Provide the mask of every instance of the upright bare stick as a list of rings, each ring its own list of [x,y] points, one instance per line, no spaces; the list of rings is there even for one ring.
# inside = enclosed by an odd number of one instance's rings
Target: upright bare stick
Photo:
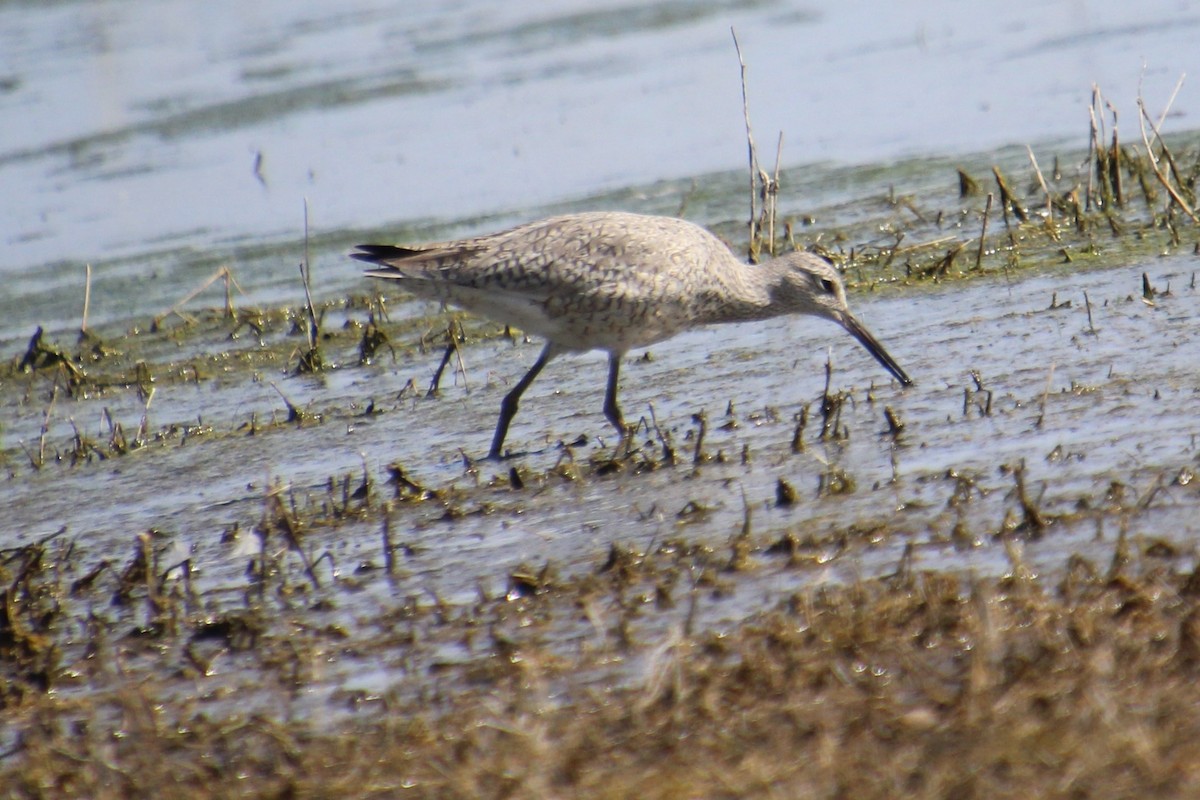
[[[743,103],[744,122],[747,136],[749,168],[750,173],[749,184],[750,206],[749,226],[750,238],[750,255],[753,260],[755,255],[754,248],[756,225],[755,180],[759,172],[757,153],[752,131],[748,106],[747,79],[747,67],[737,38],[735,29],[731,27],[731,32],[740,67],[741,88]]]
[[[307,338],[310,351],[315,348],[318,340],[319,330],[317,319],[311,296],[309,282],[310,265],[309,240],[309,216],[307,198],[304,198],[304,261],[300,268],[309,319],[308,334]]]
[[[1046,196],[1047,219],[1052,222],[1053,220],[1053,208],[1052,197],[1046,181],[1031,147],[1027,145],[1027,152],[1037,178],[1042,189]]]
[[[85,287],[80,334],[85,333],[87,329],[87,322],[90,304],[90,297],[92,270],[90,262],[85,265]]]

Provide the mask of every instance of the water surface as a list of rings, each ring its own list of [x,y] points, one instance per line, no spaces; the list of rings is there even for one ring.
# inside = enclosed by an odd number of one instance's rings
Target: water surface
[[[307,197],[316,233],[389,228],[402,237],[415,223],[440,233],[478,230],[502,220],[545,214],[563,201],[744,168],[745,152],[739,72],[729,30],[736,26],[749,67],[749,100],[763,160],[771,166],[778,132],[784,132],[783,164],[864,163],[1068,139],[1084,146],[1093,83],[1120,109],[1126,139],[1135,139],[1136,98],[1140,85],[1152,109],[1160,109],[1191,62],[1200,14],[1187,2],[1030,2],[810,3],[785,0],[628,3],[569,0],[517,5],[486,0],[320,3],[133,2],[6,3],[0,9],[0,180],[0,240],[4,247],[0,342],[12,343],[40,324],[53,328],[79,321],[83,263],[95,264],[94,319],[159,313],[225,263],[254,298],[277,302],[301,255],[302,205]],[[355,278],[343,255],[350,238],[318,240],[313,257],[325,277],[317,292],[340,292]],[[808,206],[829,202],[838,185],[784,189],[784,202]],[[1198,99],[1186,81],[1174,103],[1169,129],[1189,127]],[[741,191],[699,221],[711,223],[742,216]],[[638,211],[647,200],[623,194],[605,202]]]

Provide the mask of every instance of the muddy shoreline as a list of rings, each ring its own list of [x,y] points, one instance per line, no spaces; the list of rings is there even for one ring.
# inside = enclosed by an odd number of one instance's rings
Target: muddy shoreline
[[[646,422],[630,451],[616,449],[600,413],[601,358],[565,359],[527,399],[512,434],[529,455],[500,464],[482,461],[499,399],[539,349],[518,332],[361,288],[337,297],[317,292],[319,368],[314,363],[298,277],[292,307],[255,307],[233,290],[223,307],[220,282],[168,314],[127,316],[80,332],[59,327],[11,348],[0,381],[8,520],[2,555],[0,779],[14,796],[225,796],[530,796],[965,795],[1122,796],[1135,791],[1184,796],[1196,789],[1196,543],[1197,233],[1131,153],[1118,166],[1126,196],[1087,196],[1081,175],[1049,175],[1049,205],[1032,171],[1003,163],[1007,199],[985,161],[963,166],[977,192],[948,167],[914,179],[880,167],[853,203],[781,213],[780,239],[820,249],[845,268],[854,307],[919,384],[907,393],[880,379],[870,358],[817,322],[794,320],[687,334],[629,360],[622,397]],[[744,226],[704,209],[731,176],[635,208],[675,205],[745,249]],[[462,341],[434,397],[426,391],[450,329]],[[1171,140],[1184,176],[1200,170],[1194,135]],[[347,234],[316,241],[316,258],[333,258]]]

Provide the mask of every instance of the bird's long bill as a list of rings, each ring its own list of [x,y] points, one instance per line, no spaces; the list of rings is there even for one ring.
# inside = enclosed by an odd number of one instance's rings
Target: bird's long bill
[[[846,314],[838,320],[848,332],[862,344],[864,348],[904,386],[910,386],[914,383],[909,377],[868,330],[853,315]]]

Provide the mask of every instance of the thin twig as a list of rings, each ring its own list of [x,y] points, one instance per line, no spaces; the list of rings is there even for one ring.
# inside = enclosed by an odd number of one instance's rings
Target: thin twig
[[[226,312],[231,317],[233,313],[233,307],[230,286],[234,287],[245,297],[245,291],[240,287],[228,266],[222,266],[201,284],[176,303],[170,308],[162,312],[154,318],[154,323],[158,324],[169,315],[174,313],[190,323],[195,319],[183,313],[180,308],[189,302],[219,279],[224,279],[226,287]]]
[[[87,330],[87,323],[90,305],[90,299],[92,272],[92,268],[90,263],[85,263],[85,289],[80,332],[84,334]]]
[[[1048,371],[1045,388],[1040,403],[1040,410],[1039,415],[1035,423],[1035,427],[1041,428],[1043,424],[1046,411],[1046,406],[1051,387],[1052,380],[1055,372],[1056,364],[1051,363]]]
[[[148,417],[151,403],[155,393],[155,388],[151,387],[145,396],[144,411],[140,421],[137,437],[138,442],[144,442],[148,437],[148,432],[149,422]]]
[[[1088,179],[1085,198],[1085,210],[1091,210],[1094,196],[1093,183],[1094,178],[1093,161],[1100,158],[1099,151],[1102,146],[1100,137],[1099,126],[1095,110],[1099,101],[1100,93],[1098,84],[1093,83],[1092,92],[1092,99],[1089,109],[1089,119],[1090,125],[1089,148],[1087,160],[1088,170],[1087,168]]]
[[[1046,181],[1040,168],[1034,153],[1031,147],[1027,145],[1027,152],[1030,160],[1035,171],[1035,174],[1042,189],[1046,196],[1046,201],[1047,217],[1048,221],[1053,222],[1053,212],[1052,197]]]
[[[1143,97],[1139,96],[1138,105],[1140,110],[1139,125],[1143,141],[1146,148],[1150,165],[1160,183],[1180,208],[1195,222],[1200,222],[1196,214],[1171,183],[1168,177],[1160,168],[1158,159],[1153,152],[1146,130],[1146,123],[1149,123],[1160,145],[1163,149],[1165,156],[1169,158],[1169,152],[1154,121],[1150,119]]]
[[[225,285],[225,308],[226,316],[231,319],[235,317],[235,310],[233,301],[232,288],[237,282],[233,280],[231,272],[227,269],[225,269],[224,281]]]
[[[1023,223],[1028,221],[1028,217],[1027,213],[1021,205],[1019,200],[1009,187],[998,167],[993,165],[992,170],[999,189],[1001,207],[1005,212],[1005,220],[1007,225],[1007,210],[1011,209],[1014,215]]]
[[[1110,103],[1106,103],[1107,107],[1112,115],[1113,123],[1112,140],[1108,160],[1108,175],[1114,201],[1117,207],[1123,207],[1123,196],[1120,172],[1120,153],[1117,109]]]
[[[466,365],[463,356],[461,347],[455,347],[455,355],[458,366],[458,370],[462,377],[464,392],[469,395],[470,389]],[[465,341],[465,333],[460,320],[457,324],[459,331],[459,341]]]
[[[752,132],[748,103],[747,80],[747,66],[742,53],[735,29],[731,26],[731,32],[740,67],[741,85],[744,118],[747,140],[750,177],[749,181],[750,207],[749,226],[750,238],[749,253],[751,260],[755,259],[754,245],[756,238],[756,224],[755,179],[759,172],[756,147]]]
[[[307,311],[309,319],[308,337],[307,338],[310,351],[314,350],[318,340],[319,330],[315,311],[312,301],[309,282],[310,265],[309,254],[309,216],[307,198],[304,198],[304,260],[300,268],[306,301]]]
[[[976,270],[981,269],[981,261],[984,254],[988,221],[994,197],[993,193],[989,192],[987,196],[983,218],[979,244],[976,259]]]
[[[395,561],[394,546],[391,539],[391,519],[392,505],[390,501],[384,503],[382,523],[382,545],[385,570],[385,574],[390,578],[395,576]]]
[[[45,452],[46,440],[50,427],[50,421],[53,409],[57,399],[58,391],[58,385],[56,381],[52,388],[51,397],[47,406],[42,423],[39,436],[38,457],[35,468],[39,469],[45,464]]]
[[[283,401],[288,410],[288,416],[287,421],[291,422],[296,421],[302,421],[304,417],[304,412],[295,405],[283,392],[276,383],[272,382],[269,385],[273,388]]]
[[[769,243],[768,250],[771,256],[775,256],[776,252],[775,247],[776,237],[775,233],[777,213],[777,202],[780,184],[779,179],[781,164],[781,156],[784,134],[780,130],[777,142],[777,150],[773,173],[769,183],[763,187],[769,199],[768,225],[769,229]]]
[[[1179,92],[1186,77],[1186,72],[1181,74],[1158,120],[1158,128],[1162,126]],[[1139,96],[1142,94],[1139,90]]]

